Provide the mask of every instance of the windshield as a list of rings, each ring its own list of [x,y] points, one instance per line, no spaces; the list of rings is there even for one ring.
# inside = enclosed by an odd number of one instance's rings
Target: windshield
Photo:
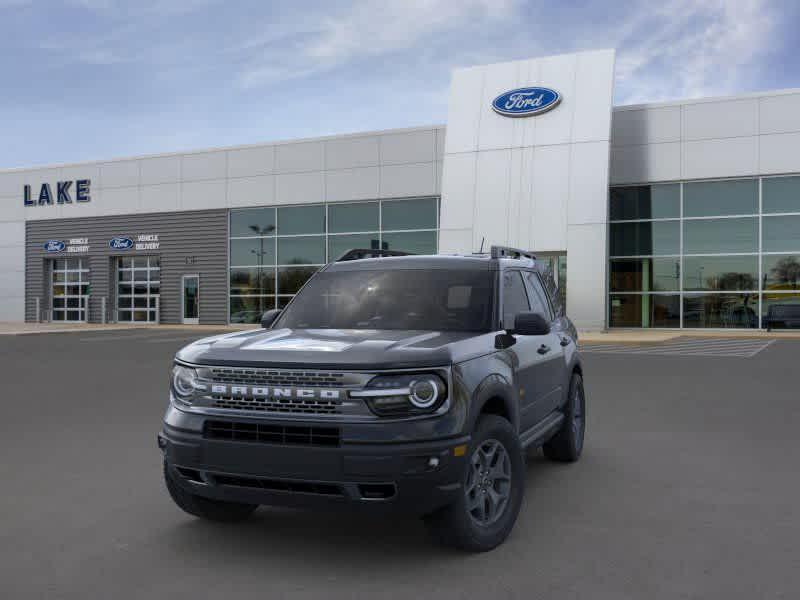
[[[453,331],[489,331],[491,327],[494,273],[487,270],[408,270],[320,272],[312,278],[284,311],[275,326],[292,328],[379,329]]]

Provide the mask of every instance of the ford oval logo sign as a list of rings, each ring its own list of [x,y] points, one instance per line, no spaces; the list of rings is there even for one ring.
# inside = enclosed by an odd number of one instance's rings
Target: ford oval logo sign
[[[493,110],[502,115],[512,117],[525,117],[544,113],[554,108],[559,104],[561,97],[557,91],[548,88],[538,87],[530,87],[511,90],[497,96],[492,103]]]
[[[44,249],[46,252],[53,253],[61,252],[65,249],[66,245],[63,241],[55,240],[49,240],[44,243]]]
[[[109,248],[116,250],[126,250],[132,248],[134,244],[130,238],[120,237],[114,237],[109,242]]]

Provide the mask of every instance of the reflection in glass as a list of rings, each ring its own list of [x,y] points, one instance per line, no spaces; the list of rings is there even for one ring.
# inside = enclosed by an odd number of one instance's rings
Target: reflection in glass
[[[262,266],[275,264],[275,238],[253,238],[251,239],[232,239],[230,242],[230,264],[234,266]]]
[[[329,204],[328,208],[329,228],[329,233],[363,232],[368,231],[377,231],[379,228],[379,206],[377,202],[361,202],[359,203]]]
[[[716,219],[690,220],[684,221],[684,254],[691,254],[745,253],[758,251],[758,218],[729,218],[727,219]]]
[[[676,258],[647,258],[643,259],[615,259],[611,261],[610,276],[610,291],[679,291],[680,281],[680,260]]]
[[[275,208],[258,208],[256,209],[232,210],[230,214],[230,236],[233,237],[263,235],[274,235],[276,227],[276,223]]]
[[[335,260],[349,250],[354,249],[377,249],[379,246],[379,233],[372,234],[334,235],[328,236],[328,256],[331,261]]]
[[[762,288],[765,290],[797,290],[800,283],[800,255],[768,255],[763,256],[762,271],[763,283]]]
[[[678,328],[680,324],[680,297],[676,295],[644,294],[612,294],[610,300],[609,327],[627,327]]]
[[[661,222],[626,223],[611,223],[610,228],[610,248],[611,256],[639,256],[680,254],[680,236],[679,221],[663,221]]]
[[[437,254],[437,235],[435,231],[427,231],[425,232],[389,233],[383,233],[382,240],[384,249],[396,250],[408,252],[415,254]]]
[[[231,268],[230,273],[230,290],[231,294],[240,295],[270,295],[275,293],[275,268],[262,268],[254,267],[252,268]]]
[[[436,198],[423,198],[423,199],[388,201],[384,201],[381,208],[382,214],[382,228],[384,230],[435,229],[437,221],[438,203]]]
[[[614,188],[610,189],[610,220],[631,220],[669,218],[676,218],[680,216],[680,184],[660,184],[662,185],[638,186]]]
[[[278,270],[278,294],[295,294],[318,269],[318,267],[283,267]]]
[[[704,182],[693,182],[684,184],[684,217],[694,217],[753,214],[758,213],[758,182],[755,178],[745,180],[735,180]]]
[[[758,328],[758,294],[685,294],[684,299],[683,325],[689,328]]]
[[[758,269],[757,256],[695,257],[684,257],[684,290],[738,290],[745,291],[758,289]]]
[[[796,252],[800,251],[800,216],[781,216],[777,217],[763,217],[762,223],[763,249],[764,252]]]
[[[325,229],[325,205],[312,205],[308,206],[278,207],[278,235],[284,235],[309,234],[324,233]]]
[[[765,213],[777,213],[800,212],[800,177],[774,177],[762,179],[762,211]]]
[[[325,247],[325,238],[322,236],[310,236],[308,237],[284,238],[278,238],[278,264],[284,265],[305,264],[323,264],[326,262]]]
[[[789,322],[785,320],[785,310],[794,311],[800,310],[800,293],[772,293],[764,293],[762,296],[762,327],[769,329],[783,329],[793,327],[797,327],[796,323]]]
[[[265,311],[275,307],[275,300],[274,296],[231,296],[230,301],[230,323],[256,323],[260,322],[262,316]]]

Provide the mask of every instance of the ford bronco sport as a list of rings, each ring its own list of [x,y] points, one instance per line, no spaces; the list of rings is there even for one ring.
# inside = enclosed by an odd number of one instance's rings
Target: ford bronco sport
[[[576,330],[565,314],[549,268],[526,252],[494,246],[489,256],[387,256],[398,252],[355,250],[313,275],[285,309],[265,312],[260,329],[207,338],[184,347],[176,354],[171,378],[170,401],[159,437],[167,489],[178,507],[193,515],[218,521],[247,518],[260,504],[307,507],[356,506],[366,510],[401,510],[422,516],[433,534],[447,544],[473,551],[491,550],[508,536],[518,515],[525,487],[525,449],[542,447],[546,456],[557,461],[577,461],[584,441],[585,401]]]

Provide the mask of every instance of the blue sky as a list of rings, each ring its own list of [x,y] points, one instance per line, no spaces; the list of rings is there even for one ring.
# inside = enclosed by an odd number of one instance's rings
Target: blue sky
[[[244,1],[228,0],[76,0],[72,1],[0,0],[0,123],[1,127],[0,168],[89,160],[446,122],[449,75],[451,68],[596,48],[618,48],[615,104],[625,104],[800,86],[800,37],[792,25],[800,21],[800,3],[777,0],[678,0],[609,2],[526,2],[511,0]]]

